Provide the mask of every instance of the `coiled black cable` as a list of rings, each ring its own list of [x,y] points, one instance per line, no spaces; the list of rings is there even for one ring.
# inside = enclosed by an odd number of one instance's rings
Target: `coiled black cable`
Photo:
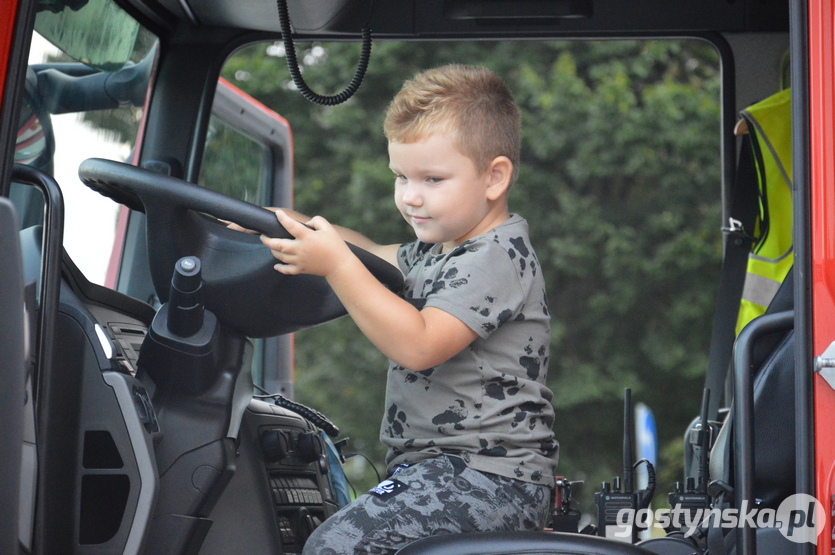
[[[258,385],[254,386],[267,394],[263,395],[257,395],[253,398],[265,400],[270,398],[276,405],[291,411],[305,418],[332,437],[337,437],[340,432],[338,427],[328,420],[326,416],[316,410],[291,400],[278,393],[271,394]]]
[[[277,394],[274,397],[274,404],[281,407],[297,413],[310,421],[315,425],[327,433],[330,437],[337,437],[340,433],[338,427],[328,420],[322,413],[296,402],[292,401],[281,395]]]
[[[277,0],[280,28],[285,48],[285,53],[288,69],[296,87],[305,98],[313,103],[325,106],[334,106],[342,103],[352,97],[361,84],[366,72],[370,57],[371,47],[371,32],[369,28],[362,29],[362,46],[358,66],[352,79],[346,89],[336,95],[328,96],[320,95],[311,90],[302,77],[291,34],[289,14],[287,6],[287,0]]]

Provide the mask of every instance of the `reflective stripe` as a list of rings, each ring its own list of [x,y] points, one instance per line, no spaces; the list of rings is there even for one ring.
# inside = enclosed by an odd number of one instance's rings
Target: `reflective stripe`
[[[762,306],[767,307],[777,292],[781,284],[781,282],[752,273],[747,273],[742,296],[743,300]]]
[[[776,263],[780,262],[785,259],[793,253],[793,245],[787,251],[777,258],[774,259],[754,254],[750,254],[749,257],[751,259],[757,260],[769,263]]]

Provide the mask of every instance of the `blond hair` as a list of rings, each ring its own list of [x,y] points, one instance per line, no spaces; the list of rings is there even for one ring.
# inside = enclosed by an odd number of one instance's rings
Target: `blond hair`
[[[446,133],[464,155],[470,158],[478,171],[486,171],[490,163],[498,156],[506,156],[513,164],[510,186],[514,184],[518,175],[520,152],[520,115],[510,91],[501,79],[486,68],[456,64],[451,64],[422,72],[406,82],[390,104],[384,122],[384,133],[389,142],[410,143],[422,140],[436,132]]]

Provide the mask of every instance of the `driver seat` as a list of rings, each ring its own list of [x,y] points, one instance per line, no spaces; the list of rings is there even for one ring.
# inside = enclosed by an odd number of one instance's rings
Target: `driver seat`
[[[754,498],[762,500],[761,507],[776,509],[782,500],[795,492],[795,411],[794,392],[795,366],[794,362],[795,338],[791,315],[793,307],[793,271],[790,270],[764,315],[748,324],[748,334],[743,330],[735,346],[735,353],[745,350],[749,352],[753,391],[753,433],[754,437],[753,468]],[[736,489],[734,474],[738,464],[745,464],[737,459],[738,454],[733,452],[734,414],[740,409],[736,398],[710,453],[710,481],[723,481]],[[759,331],[763,324],[779,315],[788,322],[776,330]],[[732,371],[739,372],[736,356]]]
[[[734,346],[733,370],[735,387],[733,402],[710,453],[710,485],[707,492],[713,496],[716,507],[734,506],[739,510],[742,497],[759,501],[758,508],[776,510],[785,499],[796,492],[795,475],[796,462],[795,433],[795,344],[793,300],[793,271],[791,269],[765,313],[751,321],[740,333]],[[744,549],[747,542],[754,541],[759,555],[778,555],[792,551],[797,545],[786,538],[777,527],[755,528],[751,537],[745,538],[744,529],[733,529],[720,541],[719,529],[710,528],[707,542],[718,555]],[[741,431],[740,423],[746,420],[752,424],[747,431],[754,447],[749,451],[743,436],[735,440],[733,436]],[[748,383],[747,391],[738,388]]]

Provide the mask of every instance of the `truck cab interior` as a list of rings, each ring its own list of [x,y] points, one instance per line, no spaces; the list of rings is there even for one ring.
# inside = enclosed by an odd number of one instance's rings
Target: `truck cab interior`
[[[763,204],[744,214],[752,223],[739,229],[741,163],[750,148],[739,134],[740,112],[791,85],[790,130],[796,134],[794,176],[808,174],[808,158],[796,154],[808,127],[807,4],[782,0],[699,0],[626,2],[622,0],[278,0],[23,0],[8,3],[14,38],[9,48],[0,135],[6,154],[0,160],[0,405],[5,406],[0,441],[22,449],[3,448],[0,459],[3,505],[0,515],[0,553],[141,554],[300,553],[308,534],[347,501],[336,429],[321,413],[292,402],[290,334],[345,316],[345,310],[322,278],[283,275],[273,270],[274,259],[257,237],[227,229],[226,221],[272,236],[289,236],[264,206],[292,203],[292,154],[288,129],[276,114],[251,102],[219,76],[226,60],[241,48],[260,42],[283,43],[285,53],[295,52],[294,42],[320,41],[365,43],[360,59],[330,59],[355,73],[344,92],[328,97],[308,89],[299,70],[295,89],[316,103],[335,106],[361,87],[365,68],[379,62],[369,42],[519,41],[689,38],[715,47],[721,71],[719,165],[723,259],[705,385],[710,391],[691,429],[685,430],[688,460],[682,480],[701,508],[738,506],[744,500],[761,499],[774,510],[792,493],[814,493],[812,398],[811,363],[809,186],[795,178],[785,211],[794,269],[748,328],[735,329],[752,244],[747,235]],[[89,189],[118,203],[118,240],[108,270],[108,288],[88,280],[63,245],[67,212],[54,161],[57,150],[52,120],[61,114],[97,111],[126,108],[137,131],[131,151],[119,161],[105,153],[79,163],[78,176]],[[789,542],[777,529],[743,526],[731,533],[685,539],[680,532],[629,543],[576,531],[432,538],[406,547],[401,553],[662,553],[813,553],[814,544]],[[200,181],[211,154],[207,141],[220,120],[266,145],[260,171],[269,176],[256,194],[233,193]],[[403,287],[399,270],[355,247],[365,266],[393,292]],[[29,63],[35,33],[59,49],[48,61]]]

